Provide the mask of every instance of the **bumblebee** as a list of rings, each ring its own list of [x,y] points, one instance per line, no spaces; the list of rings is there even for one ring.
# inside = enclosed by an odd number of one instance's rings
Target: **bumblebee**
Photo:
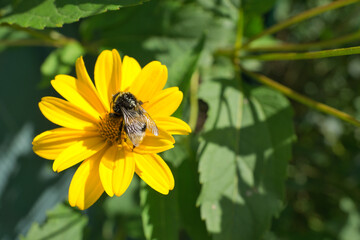
[[[158,136],[158,129],[155,123],[150,116],[141,105],[144,103],[142,101],[138,101],[132,93],[128,92],[118,92],[113,96],[112,101],[112,107],[113,113],[109,113],[113,117],[119,117],[123,119],[122,123],[119,130],[119,134],[120,136],[123,129],[129,138],[133,145],[133,148],[137,147],[142,141],[145,135],[146,128],[148,129],[156,136]]]

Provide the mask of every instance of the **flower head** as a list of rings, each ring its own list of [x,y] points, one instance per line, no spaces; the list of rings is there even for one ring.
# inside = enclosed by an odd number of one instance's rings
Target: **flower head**
[[[96,202],[104,191],[110,196],[120,196],[126,191],[135,173],[151,187],[162,194],[166,194],[174,188],[174,178],[169,168],[162,158],[157,154],[173,147],[174,141],[173,134],[187,134],[191,132],[190,127],[180,119],[171,116],[181,103],[183,96],[182,92],[176,87],[163,89],[167,80],[167,68],[158,61],[151,62],[142,69],[135,59],[125,56],[122,61],[116,49],[111,51],[106,50],[101,53],[96,61],[94,74],[95,86],[88,75],[82,57],[76,61],[76,78],[66,75],[57,75],[51,83],[55,90],[67,100],[51,97],[43,97],[38,107],[46,118],[61,127],[40,134],[33,139],[33,149],[35,153],[44,158],[53,160],[53,170],[59,172],[82,162],[73,177],[69,189],[69,202],[71,206],[76,206],[81,209],[86,209]],[[132,99],[131,105],[125,106]]]

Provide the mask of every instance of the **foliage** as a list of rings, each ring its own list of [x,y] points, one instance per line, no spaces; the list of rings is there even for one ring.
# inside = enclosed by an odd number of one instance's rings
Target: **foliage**
[[[65,0],[20,0],[18,1],[13,1],[10,3],[3,6],[2,16],[0,23],[16,24],[25,27],[30,27],[39,29],[43,29],[45,27],[60,27],[65,23],[71,23],[77,21],[82,18],[94,15],[111,10],[117,10],[121,7],[135,5],[143,2],[140,0],[129,0],[121,1],[121,5],[118,1],[111,0],[101,1],[97,0],[87,1],[82,0],[74,2]]]
[[[40,227],[37,223],[34,223],[25,237],[20,238],[24,240],[39,239],[82,239],[82,230],[87,223],[87,218],[69,207],[62,204],[59,204],[52,210],[48,212],[47,217],[47,221],[44,225]]]
[[[356,126],[360,126],[359,69],[359,33],[358,29],[360,0],[323,1],[319,0],[293,1],[277,0],[126,0],[116,1],[80,0],[76,1],[56,0],[7,0],[0,3],[0,57],[3,86],[0,90],[0,127],[2,134],[0,165],[0,215],[0,239],[136,239],[178,240],[189,239],[242,239],[246,240],[269,239],[360,239],[359,227],[360,177],[358,146],[360,136]],[[104,196],[88,210],[81,212],[64,204],[72,172],[54,175],[49,163],[30,152],[31,136],[51,127],[41,117],[36,105],[42,96],[53,95],[49,81],[57,74],[75,75],[74,66],[77,58],[83,55],[89,70],[100,50],[117,48],[122,56],[127,55],[138,59],[142,67],[151,60],[159,60],[169,68],[168,86],[178,86],[184,93],[184,102],[175,115],[188,122],[194,132],[189,136],[176,138],[175,148],[161,154],[170,166],[175,178],[175,187],[166,197],[159,194],[135,178],[124,195],[119,198]]]

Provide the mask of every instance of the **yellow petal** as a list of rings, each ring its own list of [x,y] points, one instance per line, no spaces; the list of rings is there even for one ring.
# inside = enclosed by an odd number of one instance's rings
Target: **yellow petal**
[[[102,112],[100,113],[89,103],[93,100],[87,98],[91,93],[85,84],[80,81],[78,81],[74,78],[70,76],[64,75],[58,75],[55,79],[51,81],[53,88],[67,100],[90,115],[96,119],[100,116]]]
[[[113,184],[112,178],[113,172],[115,165],[114,163],[117,156],[117,154],[122,154],[118,150],[116,145],[114,145],[108,149],[105,153],[100,162],[99,169],[99,174],[102,184],[103,187],[106,193],[111,197],[114,195],[112,184]]]
[[[132,152],[130,152],[120,151],[123,153],[125,152],[125,156],[121,156],[115,160],[115,167],[113,170],[113,191],[116,196],[120,196],[121,195],[126,191],[129,186],[134,175],[135,169],[135,163]]]
[[[81,164],[75,173],[72,179],[69,189],[69,202],[72,207],[76,206],[82,210],[86,209],[92,205],[97,201],[104,191],[100,180],[99,173],[99,163],[103,153],[99,152],[88,159],[87,159]]]
[[[134,152],[146,154],[153,153],[157,153],[165,151],[170,149],[174,147],[173,143],[175,143],[175,141],[173,137],[168,133],[159,127],[159,135],[157,136],[152,135],[148,130],[147,133],[143,140],[139,146],[133,149]]]
[[[83,84],[80,84],[85,86],[81,87],[86,95],[83,95],[83,97],[100,113],[106,112],[106,110],[99,97],[98,93],[95,88],[93,83],[90,78],[87,71],[82,57],[81,57],[77,59],[76,64],[76,72],[78,80],[79,81],[75,83],[81,82]],[[76,87],[79,84],[75,84]]]
[[[90,157],[96,153],[104,148],[107,144],[102,137],[94,137],[81,140],[70,146],[60,153],[53,163],[53,170],[59,172],[64,170]]]
[[[100,97],[107,112],[108,110],[108,113],[110,109],[110,105],[108,91],[108,87],[111,80],[113,66],[113,62],[112,53],[111,51],[106,50],[101,53],[97,59],[95,66],[94,75],[96,87]]]
[[[158,61],[153,61],[146,65],[141,71],[128,90],[133,94],[140,100],[143,102],[149,101],[156,94],[162,90],[166,83],[167,79],[167,68]]]
[[[172,134],[185,135],[189,135],[187,134],[191,133],[191,129],[187,123],[182,120],[178,118],[173,117],[169,116],[171,117],[156,117],[156,119],[155,120],[158,127],[163,129],[169,133]]]
[[[113,49],[112,51],[113,57],[113,65],[112,76],[110,84],[108,90],[110,99],[108,100],[110,101],[112,100],[112,96],[121,90],[121,79],[122,73],[121,75],[122,68],[122,64],[120,56],[117,50]]]
[[[101,181],[106,193],[110,196],[116,195],[119,196],[125,192],[129,185],[131,181],[134,174],[135,164],[132,153],[128,153],[125,155],[124,149],[116,145],[109,148],[102,158],[100,164],[99,169],[100,177]]]
[[[111,51],[105,50],[100,54],[98,58],[95,66],[95,70],[94,74],[96,86],[99,93],[101,99],[107,111],[111,110],[110,109],[110,104],[113,95],[120,91],[121,64],[121,60],[119,55],[116,50]]]
[[[123,60],[122,69],[121,75],[122,73],[121,82],[121,91],[128,91],[128,89],[132,84],[140,72],[141,70],[141,68],[139,64],[135,59],[131,57],[125,56]]]
[[[172,87],[161,91],[148,102],[144,103],[143,107],[144,107],[151,117],[154,119],[158,116],[169,116],[174,113],[181,103],[182,99],[183,99],[183,95],[181,91],[179,91],[177,87]]]
[[[88,131],[78,130],[66,128],[59,128],[44,132],[36,136],[33,141],[33,149],[36,154],[44,158],[53,160],[57,158],[60,153],[71,145],[75,143],[80,140],[84,140],[86,138],[97,136],[99,132],[93,131],[94,132]]]
[[[39,102],[39,107],[41,111],[46,118],[54,123],[64,127],[75,129],[92,129],[96,128],[96,126],[98,119],[96,119],[82,110],[70,103],[64,100],[58,98],[50,97],[44,97],[40,103]]]
[[[144,155],[134,154],[136,166],[135,165],[135,170],[138,176],[144,181],[151,187],[155,190],[163,194],[168,194],[168,192],[174,188],[174,179],[170,169],[161,157],[156,154]]]

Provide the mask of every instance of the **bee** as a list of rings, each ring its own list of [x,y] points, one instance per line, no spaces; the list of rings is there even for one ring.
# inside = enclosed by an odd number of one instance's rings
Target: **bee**
[[[133,145],[133,148],[137,147],[142,141],[145,135],[146,128],[148,129],[156,136],[158,136],[158,129],[155,123],[150,116],[142,106],[143,102],[136,99],[136,98],[132,93],[128,92],[119,92],[113,95],[112,102],[112,107],[113,113],[109,114],[113,117],[119,117],[124,119],[122,123],[119,130],[120,135],[123,129],[129,138]]]

